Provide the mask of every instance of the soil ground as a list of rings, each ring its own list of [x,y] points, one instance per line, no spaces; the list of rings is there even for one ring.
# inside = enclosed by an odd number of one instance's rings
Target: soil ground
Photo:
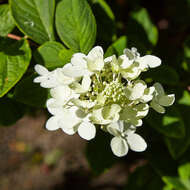
[[[65,134],[60,130],[53,132],[48,131],[43,127],[47,118],[43,112],[39,112],[36,116],[30,116],[28,115],[19,120],[15,125],[7,128],[1,128],[0,137],[0,190],[65,190],[70,189],[85,190],[92,189],[109,190],[122,189],[125,185],[128,173],[127,167],[122,163],[118,163],[109,170],[98,177],[92,177],[92,172],[84,155],[85,147],[87,142],[79,137],[78,135],[70,136]]]

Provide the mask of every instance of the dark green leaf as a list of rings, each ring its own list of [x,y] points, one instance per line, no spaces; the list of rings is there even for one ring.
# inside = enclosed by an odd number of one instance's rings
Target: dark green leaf
[[[0,97],[1,97],[7,93],[21,78],[26,71],[30,62],[31,56],[31,51],[28,44],[27,40],[13,41],[14,40],[5,39],[1,39],[0,42]]]
[[[108,134],[107,137],[104,131],[98,130],[98,132],[95,139],[91,141],[87,144],[86,154],[89,164],[92,169],[94,174],[97,175],[98,175],[110,168],[115,162],[116,162],[117,158],[113,156],[110,145],[110,137]]]
[[[58,34],[61,39],[65,45],[72,49],[76,51],[80,51],[86,53],[91,49],[94,44],[96,37],[96,23],[95,18],[91,10],[91,9],[86,0],[64,0],[59,3],[58,4],[56,12],[56,26]]]
[[[102,44],[105,46],[111,45],[110,44],[116,36],[116,28],[115,17],[109,5],[103,0],[92,0],[92,9],[94,13],[96,19],[97,25],[97,40],[102,46]]]
[[[162,178],[165,183],[168,184],[168,185],[176,190],[188,190],[186,187],[179,178],[175,177],[166,176]]]
[[[163,84],[171,85],[175,85],[179,83],[179,76],[175,69],[169,66],[164,65],[159,67],[158,67],[154,69],[150,69],[150,70],[144,73],[143,72],[143,77],[146,81],[146,79],[150,79],[150,78],[155,82],[159,82]]]
[[[147,121],[150,125],[152,127],[163,134],[169,137],[180,138],[184,137],[185,135],[185,129],[183,119],[180,113],[176,107],[172,106],[173,107],[167,108],[167,112],[163,115],[156,112],[152,110],[151,111],[147,117]]]
[[[179,110],[182,114],[183,120],[184,120],[185,128],[186,133],[184,138],[177,139],[165,137],[165,141],[171,154],[174,159],[177,159],[189,148],[190,144],[190,122],[189,118],[190,108],[189,106],[178,106]]]
[[[160,178],[150,167],[151,166],[142,166],[144,167],[137,168],[134,173],[131,174],[128,179],[128,182],[125,188],[127,190],[154,190],[161,190],[163,186],[163,183]]]
[[[48,90],[44,88],[43,89],[40,85],[33,82],[34,78],[38,76],[37,75],[33,75],[31,76],[26,78],[19,83],[18,84],[15,89],[13,98],[20,102],[31,106],[38,107],[45,107],[46,101],[48,97]]]
[[[158,40],[158,32],[156,27],[152,22],[149,15],[147,10],[144,8],[140,8],[140,9],[131,13],[131,17],[139,24],[143,27],[144,31],[145,31],[148,38],[148,39],[152,45],[156,45],[156,44]]]
[[[10,2],[12,14],[15,21],[20,30],[36,42],[40,44],[41,44],[47,41],[54,40],[54,28],[53,30],[54,24],[54,19],[55,1],[53,0],[11,0]]]
[[[145,152],[148,159],[148,161],[159,176],[167,175],[169,176],[173,175],[173,176],[177,175],[177,161],[173,160],[173,159],[169,153],[166,147],[164,147],[162,142],[160,142],[160,138],[159,136],[158,141],[154,142],[152,142],[156,139],[151,138],[151,142],[149,142],[148,150]]]
[[[7,34],[11,32],[15,26],[14,20],[13,19],[11,15],[10,8],[9,10],[9,5],[7,4],[2,4],[4,5],[0,5],[0,36],[7,36]]]
[[[25,110],[25,106],[19,103],[14,101],[14,100],[7,98],[1,98],[0,101],[0,126],[8,126],[12,124],[13,124],[24,115]]]
[[[105,54],[105,58],[106,57],[110,56],[114,54],[119,56],[119,55],[123,54],[123,50],[126,48],[127,44],[127,37],[125,36],[120,37],[118,40],[117,40],[110,46],[108,48]]]
[[[36,52],[34,57],[37,63],[42,64],[47,68],[50,69],[55,69],[55,68],[64,66],[67,63],[69,63],[72,56],[74,52],[71,50],[66,49],[63,45],[57,42],[46,42],[46,43],[39,47]]]

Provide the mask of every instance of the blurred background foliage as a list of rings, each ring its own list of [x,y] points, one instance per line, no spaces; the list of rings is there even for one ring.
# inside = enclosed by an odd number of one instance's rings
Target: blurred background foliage
[[[87,0],[95,17],[97,26],[96,39],[95,44],[92,40],[88,46],[81,46],[85,53],[92,45],[100,45],[105,49],[105,57],[114,54],[121,55],[124,48],[136,47],[141,54],[152,54],[162,58],[162,66],[148,71],[142,77],[147,83],[151,84],[155,81],[162,83],[168,93],[175,93],[176,97],[175,105],[167,109],[166,114],[162,115],[150,111],[149,115],[145,120],[143,127],[138,130],[146,140],[148,145],[147,151],[139,154],[130,152],[126,157],[119,159],[113,156],[109,147],[109,142],[110,136],[102,135],[100,130],[95,139],[87,143],[85,154],[94,177],[96,177],[105,172],[115,164],[121,162],[128,166],[133,165],[139,160],[143,161],[143,166],[139,167],[129,174],[126,184],[122,189],[131,190],[190,190],[190,76],[190,0],[162,0],[158,1],[138,0]],[[28,29],[25,31],[19,23],[19,18],[17,7],[13,4],[19,2],[19,0],[12,0],[12,14],[14,18],[12,18],[8,1],[4,0],[0,0],[0,107],[0,124],[3,128],[12,125],[26,114],[33,114],[39,109],[44,109],[46,100],[49,97],[48,92],[32,82],[35,76],[33,68],[36,63],[44,64],[47,68],[51,69],[62,66],[67,63],[75,50],[69,40],[69,35],[62,34],[62,27],[57,20],[57,33],[52,34],[57,42],[44,42],[52,39],[47,39],[37,36],[29,38],[29,43],[19,38],[28,34]],[[62,156],[62,151],[58,150],[54,146],[55,150],[51,152],[44,158],[44,162],[48,165],[54,165],[58,159]],[[17,72],[16,75],[11,73],[8,74],[12,81],[6,85],[3,82],[6,73],[5,60],[11,60],[11,68]],[[28,62],[26,68],[18,69],[21,63]],[[58,0],[55,2],[60,4],[65,0]],[[86,28],[91,32],[92,28]]]

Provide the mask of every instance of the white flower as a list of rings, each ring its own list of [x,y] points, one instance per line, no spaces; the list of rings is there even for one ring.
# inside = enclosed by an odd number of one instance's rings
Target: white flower
[[[91,82],[90,76],[86,75],[82,78],[81,85],[79,82],[75,82],[70,85],[70,86],[76,93],[81,94],[88,92],[90,88]]]
[[[150,104],[151,107],[156,111],[160,113],[165,113],[165,108],[163,106],[167,107],[172,105],[174,103],[175,99],[175,95],[173,94],[166,95],[162,86],[160,83],[155,83],[154,85],[155,89],[155,93],[153,99]]]
[[[106,106],[98,109],[94,109],[92,112],[92,114],[90,118],[91,119],[93,123],[97,124],[104,125],[114,122],[118,121],[120,116],[119,113],[121,111],[121,107],[120,106],[116,104],[111,104],[113,105]]]
[[[124,54],[130,59],[128,60],[132,60],[139,63],[140,64],[139,66],[143,72],[146,69],[150,68],[154,68],[159,66],[161,65],[161,61],[160,58],[157,57],[152,55],[147,55],[140,57],[140,55],[137,51],[137,49],[133,47],[134,48],[128,49],[124,49]]]
[[[67,68],[67,65],[66,65],[62,68],[58,68],[51,72],[47,70],[44,66],[38,64],[34,66],[35,71],[41,76],[36,77],[34,80],[35,83],[40,83],[40,85],[44,88],[52,88],[56,87],[60,85],[68,85],[75,81],[77,79],[69,77],[64,75],[63,70],[63,69]]]
[[[120,119],[126,121],[124,122],[130,123],[135,126],[141,126],[143,124],[142,119],[143,118],[148,114],[149,109],[149,105],[147,104],[142,103],[134,106],[127,106],[123,109],[121,111],[120,115]]]
[[[154,68],[160,66],[161,64],[161,59],[155,56],[151,55],[145,55],[145,56],[137,58],[136,61],[137,62],[141,63],[140,64],[140,66],[142,70],[150,68]]]
[[[120,72],[125,79],[128,80],[133,80],[137,78],[141,73],[141,72],[145,71],[149,68],[153,68],[157,67],[161,65],[161,61],[158,57],[150,55],[145,55],[147,56],[140,57],[140,54],[138,53],[136,48],[132,48],[130,51],[130,49],[126,49],[124,50],[124,54],[119,57],[118,60],[117,60],[115,56],[111,56],[105,59],[105,62],[110,62],[112,66],[113,70],[117,71],[115,72]]]
[[[139,102],[145,103],[150,102],[148,101],[152,100],[154,91],[155,89],[155,87],[153,87],[147,88],[147,86],[145,82],[141,80],[138,80],[133,83],[135,84],[128,85],[125,90],[126,95],[129,99],[130,100],[141,101]]]
[[[68,64],[67,68],[64,68],[64,73],[66,76],[73,77],[81,77],[87,75],[91,76],[94,72],[100,71],[103,69],[104,65],[103,50],[100,46],[96,46],[86,55],[82,53],[78,53],[74,54],[71,60],[71,62],[72,63]]]
[[[40,76],[34,79],[34,82],[40,83],[43,88],[50,88],[50,94],[51,98],[47,100],[47,109],[53,115],[48,120],[46,124],[46,128],[51,131],[62,129],[66,134],[71,135],[78,133],[83,138],[87,140],[93,139],[96,134],[96,125],[106,132],[108,132],[114,136],[111,141],[111,148],[114,154],[120,157],[126,155],[129,149],[139,152],[144,151],[147,147],[146,143],[142,137],[135,133],[137,127],[142,126],[143,122],[142,119],[149,113],[149,103],[157,111],[161,113],[165,112],[164,106],[170,106],[175,100],[174,94],[166,95],[161,85],[157,82],[154,86],[148,87],[144,81],[138,79],[141,73],[146,71],[150,68],[154,68],[160,65],[161,61],[158,57],[151,55],[140,56],[136,48],[125,49],[123,54],[118,58],[114,55],[104,59],[104,54],[103,50],[100,46],[96,46],[86,55],[82,53],[76,53],[72,56],[71,61],[62,68],[58,68],[50,72],[44,67],[40,65],[35,65],[35,70]]]
[[[57,102],[61,105],[63,106],[63,105],[67,104],[70,100],[74,98],[78,98],[80,96],[73,91],[73,90],[68,87],[69,86],[63,85],[65,86],[60,86],[53,88],[50,90],[50,95],[51,93],[52,98],[54,98],[56,102]]]
[[[50,99],[47,103],[47,107],[49,111],[53,116],[49,118],[49,119],[46,123],[46,128],[51,131],[52,131],[56,130],[60,128],[66,133],[69,135],[73,135],[74,134],[78,131],[78,134],[83,138],[87,140],[90,140],[94,138],[96,133],[96,129],[94,125],[91,123],[89,119],[90,115],[85,113],[81,110],[76,107],[77,106],[72,106],[69,108],[64,108],[58,105],[53,107],[51,107],[53,99]]]
[[[58,68],[53,71],[55,71],[55,75],[57,82],[61,85],[68,85],[76,81],[78,79],[75,78],[66,76],[63,71],[68,67],[68,64],[67,64],[62,68]]]
[[[143,138],[140,135],[136,134],[135,133],[135,127],[129,124],[124,124],[124,122],[122,121],[117,121],[119,122],[111,123],[111,124],[107,126],[107,131],[114,136],[115,136],[111,141],[111,148],[114,154],[119,157],[125,156],[128,152],[129,149],[134,150],[132,151],[140,152],[144,151],[147,147],[147,145]]]
[[[58,84],[58,83],[55,76],[55,71],[49,72],[46,68],[41,65],[36,64],[34,68],[35,70],[40,76],[36,77],[33,82],[36,83],[40,83],[40,86],[44,88],[52,88],[57,86]]]

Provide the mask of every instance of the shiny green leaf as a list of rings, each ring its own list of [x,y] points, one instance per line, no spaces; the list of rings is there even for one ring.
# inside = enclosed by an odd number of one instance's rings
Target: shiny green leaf
[[[9,10],[9,5],[7,4],[2,4],[4,5],[0,5],[0,36],[7,36],[7,34],[11,32],[15,26],[14,20],[13,19],[11,15],[10,8]]]
[[[26,35],[36,42],[40,44],[41,44],[47,41],[53,40],[55,39],[54,34],[54,28],[53,30],[54,24],[54,16],[55,4],[55,0],[11,0],[10,3],[12,14],[15,21],[19,29]]]
[[[29,65],[31,57],[31,51],[28,44],[27,40],[23,40],[17,41],[6,39],[1,39],[0,42],[0,97],[1,97],[7,93],[21,78],[26,71]]]
[[[96,36],[96,21],[91,9],[86,0],[64,0],[59,2],[56,11],[56,28],[59,36],[64,44],[68,47],[74,50],[79,51],[86,53],[91,49],[95,42]]]
[[[42,64],[47,68],[50,69],[54,69],[58,67],[62,67],[67,63],[69,63],[72,56],[74,52],[71,50],[66,49],[61,43],[55,42],[46,42],[46,43],[39,47],[35,53],[34,55],[35,55],[34,57],[37,63]]]

